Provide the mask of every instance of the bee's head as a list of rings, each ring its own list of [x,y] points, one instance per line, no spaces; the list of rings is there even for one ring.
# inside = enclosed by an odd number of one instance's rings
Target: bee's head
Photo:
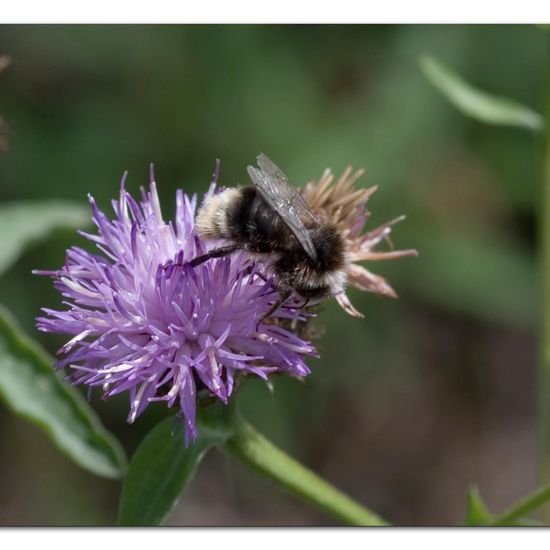
[[[345,265],[346,257],[343,239],[334,227],[329,225],[322,225],[309,230],[309,235],[317,253],[316,260],[311,259],[297,242],[294,253],[290,252],[280,257],[276,264],[276,271],[279,276],[279,284],[288,287],[301,296],[313,303],[338,294],[344,290],[346,281]]]
[[[317,254],[317,261],[310,260],[312,268],[320,274],[337,271],[343,268],[345,261],[345,247],[344,242],[340,234],[334,226],[326,224],[310,229],[309,234]]]

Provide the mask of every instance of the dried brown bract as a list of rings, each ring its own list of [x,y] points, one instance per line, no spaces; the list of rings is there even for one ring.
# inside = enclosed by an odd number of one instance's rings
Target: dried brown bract
[[[392,247],[389,237],[394,224],[404,219],[403,215],[368,232],[362,232],[370,214],[366,208],[367,201],[378,190],[377,186],[361,189],[356,188],[357,182],[364,173],[364,169],[354,172],[349,165],[335,183],[331,170],[326,169],[319,180],[308,182],[302,190],[302,194],[310,207],[338,228],[344,238],[347,257],[346,273],[349,285],[361,290],[395,298],[397,294],[387,281],[382,277],[373,273],[357,262],[391,259],[418,255],[415,249],[378,251],[375,248],[384,240]],[[351,303],[345,293],[335,296],[339,304],[348,314],[359,317],[363,316]]]

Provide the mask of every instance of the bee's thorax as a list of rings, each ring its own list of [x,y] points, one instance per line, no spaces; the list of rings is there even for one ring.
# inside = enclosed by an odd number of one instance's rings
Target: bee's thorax
[[[295,293],[307,299],[320,299],[341,292],[345,285],[345,256],[343,239],[335,227],[329,224],[321,224],[306,226],[317,256],[315,260],[310,257],[293,233],[276,212],[267,204],[253,186],[227,189],[207,200],[198,213],[196,221],[197,232],[204,238],[229,240],[240,248],[247,250],[253,254],[259,254],[268,258],[273,270],[278,287],[283,291]]]

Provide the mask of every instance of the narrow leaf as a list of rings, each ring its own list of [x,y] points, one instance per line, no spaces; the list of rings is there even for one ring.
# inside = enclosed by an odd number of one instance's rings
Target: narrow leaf
[[[532,521],[526,518],[530,514],[550,501],[550,484],[539,488],[516,503],[501,515],[493,519],[491,524],[496,526],[515,525],[534,525]]]
[[[490,523],[492,519],[491,515],[488,511],[485,504],[482,500],[477,487],[473,487],[468,491],[467,506],[467,512],[465,524],[470,526],[479,525],[486,525]]]
[[[157,425],[144,439],[132,458],[124,483],[121,496],[118,521],[119,525],[160,525],[178,501],[184,489],[194,476],[198,465],[207,451],[214,446],[222,444],[229,437],[230,431],[223,414],[219,408],[201,412],[197,421],[199,438],[189,446],[185,446],[182,420],[175,416],[168,417]]]
[[[88,224],[90,218],[88,209],[76,203],[68,201],[23,201],[0,204],[0,274],[10,267],[19,257],[26,247],[47,237],[53,230],[61,228],[80,228]]]
[[[433,234],[419,227],[415,232],[414,247],[421,251],[423,262],[410,262],[408,269],[408,283],[425,299],[444,308],[474,316],[479,319],[521,327],[531,327],[536,323],[537,297],[536,265],[534,257],[514,242],[505,242],[481,234],[474,238],[464,231],[440,229],[435,239]]]
[[[544,119],[540,114],[514,100],[490,94],[473,87],[452,70],[436,59],[427,56],[420,59],[421,69],[429,81],[456,107],[466,115],[485,123],[499,125],[516,126],[540,131],[544,125]]]
[[[102,425],[94,412],[82,396],[74,389],[61,381],[52,368],[53,361],[38,345],[22,332],[11,315],[4,307],[0,306],[0,397],[12,411],[36,424],[48,434],[57,447],[82,467],[100,476],[112,478],[120,477],[125,467],[124,453],[116,440]]]

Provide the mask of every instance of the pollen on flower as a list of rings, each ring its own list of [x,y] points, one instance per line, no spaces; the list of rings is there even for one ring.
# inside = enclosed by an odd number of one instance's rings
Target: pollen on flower
[[[397,294],[388,282],[382,277],[373,273],[356,262],[392,259],[418,255],[415,249],[380,251],[374,249],[384,240],[389,241],[392,226],[406,217],[401,216],[368,232],[363,232],[370,215],[366,207],[368,200],[378,190],[377,186],[357,190],[355,186],[365,171],[360,169],[354,173],[349,165],[336,182],[331,171],[326,169],[319,180],[308,182],[302,190],[304,198],[310,207],[328,221],[337,226],[344,238],[347,261],[345,270],[347,278],[347,284],[359,290],[396,298]],[[335,296],[340,306],[349,314],[356,317],[364,316],[352,305],[345,292]]]
[[[98,234],[81,233],[96,245],[99,253],[91,253],[76,246],[68,250],[65,265],[57,271],[38,271],[34,273],[53,277],[55,285],[64,298],[64,310],[43,309],[45,315],[36,319],[39,330],[70,335],[71,339],[57,352],[64,357],[58,361],[57,367],[69,367],[71,383],[102,387],[104,398],[128,391],[130,406],[128,421],[133,422],[152,401],[164,401],[169,407],[178,406],[184,423],[187,443],[197,436],[195,421],[197,393],[201,391],[227,404],[239,376],[250,374],[266,380],[272,373],[284,373],[301,378],[309,373],[304,357],[316,355],[314,347],[274,321],[278,319],[300,320],[300,310],[281,307],[268,318],[263,318],[277,298],[275,286],[262,273],[262,267],[243,252],[192,267],[186,262],[204,253],[215,244],[204,242],[197,236],[194,225],[197,197],[188,197],[181,190],[177,192],[175,219],[169,222],[163,220],[155,182],[152,173],[149,192],[142,189],[140,202],[136,201],[125,189],[123,179],[119,199],[112,201],[114,216],[110,218],[100,210],[90,195],[89,200]],[[205,198],[216,192],[214,182]]]

